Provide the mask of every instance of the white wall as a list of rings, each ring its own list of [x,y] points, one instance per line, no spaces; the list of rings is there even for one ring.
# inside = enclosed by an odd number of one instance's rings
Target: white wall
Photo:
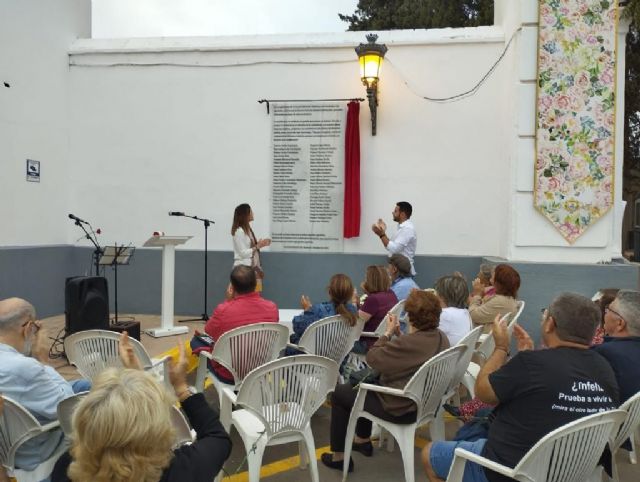
[[[0,22],[0,79],[12,83],[11,89],[0,88],[0,188],[2,192],[0,246],[75,244],[81,233],[65,217],[71,211],[103,229],[102,243],[131,242],[139,247],[154,230],[196,236],[185,249],[203,249],[202,227],[191,220],[167,217],[168,210],[185,211],[214,219],[209,248],[230,251],[229,229],[233,207],[240,202],[251,202],[256,213],[255,231],[264,236],[269,230],[271,151],[271,119],[257,99],[364,97],[353,47],[365,39],[363,33],[202,38],[91,40],[89,0],[6,0]],[[536,0],[496,1],[497,26],[476,29],[380,32],[380,41],[390,46],[381,79],[377,137],[371,137],[367,104],[361,106],[362,178],[363,209],[361,238],[344,242],[346,252],[381,253],[380,241],[367,230],[370,223],[381,216],[388,220],[395,201],[408,200],[414,204],[419,254],[492,255],[517,260],[560,262],[595,262],[609,259],[619,250],[614,213],[609,213],[571,247],[532,206],[535,109],[535,73],[537,5]],[[499,56],[512,33],[523,27],[497,70],[475,95],[457,103],[440,104],[423,101],[419,96],[443,97],[465,91],[476,83]],[[26,157],[42,161],[42,183],[26,183],[24,167]],[[621,153],[616,164],[619,179],[622,165]]]
[[[43,2],[38,0],[3,0],[0,17],[0,200],[0,217],[2,224],[0,231],[0,246],[13,246],[63,244],[69,243],[67,211],[71,185],[66,183],[69,155],[69,131],[68,127],[69,85],[68,49],[76,38],[89,36],[91,16],[89,0],[60,0]],[[41,161],[41,183],[26,182],[26,158]],[[2,87],[1,82],[9,82],[11,88]]]
[[[75,187],[71,200],[72,209],[99,220],[107,241],[142,243],[154,229],[197,236],[186,248],[202,249],[201,227],[188,220],[167,217],[168,210],[186,211],[217,220],[208,245],[217,250],[231,249],[229,232],[233,207],[242,201],[252,203],[256,215],[255,230],[260,235],[268,235],[271,155],[271,119],[257,99],[347,98],[364,95],[353,47],[364,40],[362,32],[324,35],[257,37],[214,39],[81,40],[74,45],[70,58],[73,95],[71,117],[71,158],[75,167],[70,180]],[[403,84],[406,79],[416,92],[440,98],[472,88],[497,58],[504,44],[500,28],[489,27],[459,31],[382,32],[379,39],[390,47],[381,79],[377,137],[371,137],[368,107],[362,103],[361,118],[363,215],[361,239],[345,242],[346,252],[381,252],[380,243],[367,227],[380,216],[391,222],[390,213],[396,201],[408,200],[414,204],[420,254],[500,255],[498,231],[508,211],[509,171],[502,148],[503,117],[486,118],[487,105],[501,113],[507,71],[502,65],[475,96],[457,103],[437,104],[424,101]],[[170,63],[186,66],[144,66]]]

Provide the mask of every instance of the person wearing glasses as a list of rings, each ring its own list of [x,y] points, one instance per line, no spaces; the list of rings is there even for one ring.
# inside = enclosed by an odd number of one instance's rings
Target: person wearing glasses
[[[49,364],[48,348],[50,344],[46,331],[36,319],[36,309],[28,302],[19,298],[0,299],[0,392],[26,408],[38,421],[44,424],[57,420],[57,406],[60,401],[78,392],[90,390],[90,383],[84,379],[69,383]],[[63,433],[60,429],[49,431],[26,442],[19,447],[15,457],[16,468],[32,470],[54,453],[63,441]]]
[[[602,344],[590,348],[605,357],[612,367],[619,385],[621,404],[640,390],[640,292],[629,290],[620,290],[613,301],[605,308],[604,321],[604,329],[605,335]]]
[[[544,314],[541,327],[542,338],[548,349],[534,350],[533,340],[521,326],[515,325],[513,334],[517,340],[518,353],[509,359],[510,339],[506,322],[501,320],[499,314],[494,318],[493,329],[495,349],[479,372],[475,385],[476,396],[483,402],[496,405],[486,438],[470,440],[438,441],[429,443],[422,452],[422,461],[430,482],[435,482],[446,479],[453,460],[455,449],[459,447],[509,467],[515,467],[525,454],[543,437],[553,430],[586,415],[616,408],[619,403],[619,390],[613,369],[604,358],[588,347],[600,320],[600,311],[595,303],[582,295],[571,293],[561,293],[552,302]],[[467,461],[462,482],[506,482],[514,480]]]

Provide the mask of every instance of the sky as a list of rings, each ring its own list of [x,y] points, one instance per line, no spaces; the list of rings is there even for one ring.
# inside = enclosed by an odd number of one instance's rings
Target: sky
[[[355,11],[357,0],[92,0],[92,38],[101,38],[188,36],[250,35],[259,34],[341,32],[347,30],[347,23],[340,21],[337,13],[350,14]]]

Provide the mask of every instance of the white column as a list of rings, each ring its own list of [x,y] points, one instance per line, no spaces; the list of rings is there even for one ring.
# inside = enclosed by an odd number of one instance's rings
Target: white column
[[[613,209],[614,213],[611,253],[612,258],[621,258],[622,254],[621,250],[622,244],[622,227],[625,208],[626,203],[623,199],[622,191],[623,181],[624,148],[625,100],[626,62],[625,63],[626,46],[626,37],[629,30],[630,20],[626,19],[620,19],[618,27],[618,33],[616,59],[617,64],[616,97],[615,140],[615,161]],[[633,205],[628,207],[633,210]]]
[[[161,316],[161,327],[166,329],[173,325],[174,305],[175,262],[175,245],[168,244],[162,247],[162,281]]]
[[[174,294],[175,272],[175,244],[167,243],[162,246],[162,287],[161,310],[161,324],[160,328],[153,328],[145,331],[148,335],[155,337],[163,337],[188,333],[188,326],[174,326],[173,320],[174,314]]]

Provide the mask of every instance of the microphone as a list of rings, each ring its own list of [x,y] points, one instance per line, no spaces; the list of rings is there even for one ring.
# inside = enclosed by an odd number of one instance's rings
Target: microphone
[[[73,220],[80,223],[89,224],[89,223],[76,216],[72,214],[68,214],[68,217]]]
[[[178,212],[170,211],[168,214],[171,216],[183,216],[186,214],[183,212]]]

